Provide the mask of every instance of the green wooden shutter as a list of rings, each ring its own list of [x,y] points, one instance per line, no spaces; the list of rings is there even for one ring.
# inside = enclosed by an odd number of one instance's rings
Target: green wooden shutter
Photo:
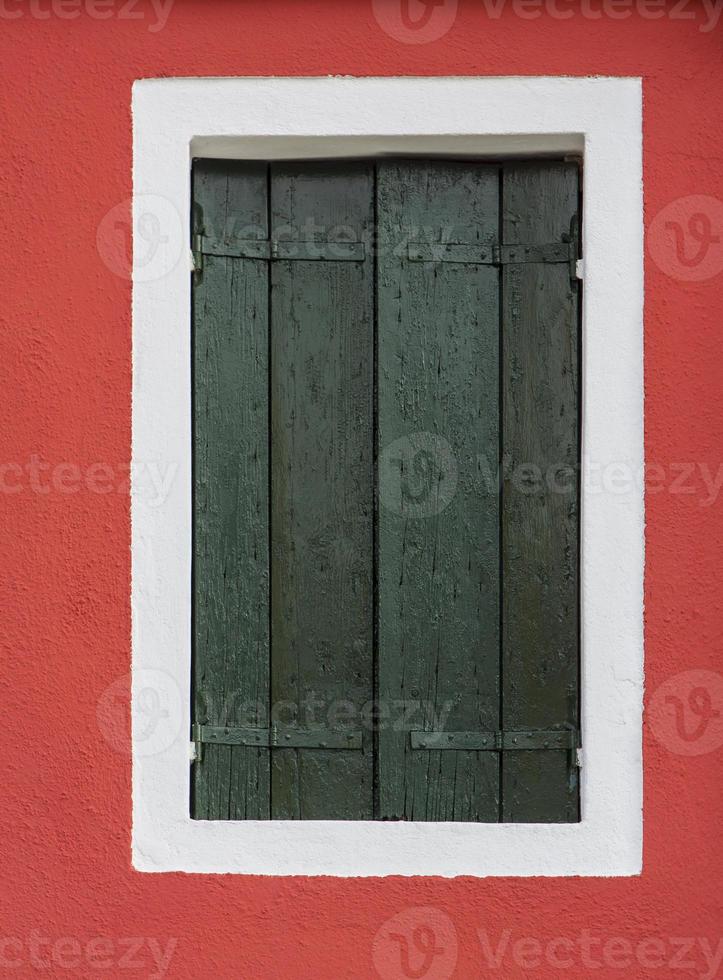
[[[396,160],[272,165],[197,161],[194,174],[196,276],[194,295],[194,733],[202,758],[195,766],[193,814],[203,818],[254,818],[572,821],[579,818],[575,748],[578,724],[579,385],[578,286],[573,273],[579,175],[574,164]]]
[[[372,251],[363,244],[371,235],[374,203],[372,165],[238,165],[204,162],[195,166],[194,185],[201,271],[194,292],[194,602],[195,723],[203,728],[202,759],[195,767],[194,815],[205,818],[365,819],[373,816],[373,737],[359,738],[361,713],[373,696],[373,423],[374,295]]]

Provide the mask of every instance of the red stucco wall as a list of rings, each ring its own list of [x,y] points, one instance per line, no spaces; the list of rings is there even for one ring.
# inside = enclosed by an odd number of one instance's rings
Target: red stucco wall
[[[723,20],[712,29],[712,4],[671,2],[663,19],[648,19],[621,3],[547,4],[473,0],[442,4],[418,34],[366,0],[176,0],[169,12],[121,0],[102,6],[87,0],[5,0],[0,5],[3,248],[0,353],[2,423],[0,563],[3,725],[0,760],[4,823],[1,880],[0,975],[210,978],[324,978],[659,977],[723,975],[721,746],[723,701],[719,665],[723,628],[723,496],[710,487],[723,463]],[[645,784],[644,867],[642,877],[616,880],[273,879],[140,874],[130,868],[130,765],[127,733],[112,738],[97,710],[124,689],[130,662],[128,461],[130,456],[130,283],[97,247],[97,229],[109,210],[120,204],[124,217],[131,192],[131,84],[146,75],[355,74],[600,74],[643,75],[646,226],[646,458],[657,467],[647,500],[646,679]]]

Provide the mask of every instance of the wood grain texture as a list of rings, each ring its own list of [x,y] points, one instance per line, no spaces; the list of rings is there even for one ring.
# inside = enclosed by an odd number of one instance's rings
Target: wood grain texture
[[[243,726],[261,723],[269,695],[268,420],[268,263],[258,261],[207,256],[194,290],[193,347],[193,540],[194,582],[193,595],[194,719],[202,724]],[[205,745],[203,761],[194,765],[193,817],[206,819],[260,819],[269,817],[269,750],[242,746]],[[266,234],[266,167],[262,164],[205,163],[197,164],[194,173],[195,230],[224,235],[235,233],[242,224],[256,223],[260,233]]]
[[[378,268],[378,448],[379,454],[378,589],[379,695],[382,705],[402,702],[421,705],[404,730],[385,724],[379,734],[380,817],[387,819],[494,821],[498,819],[498,753],[412,750],[408,727],[460,731],[496,729],[499,721],[499,512],[497,488],[489,486],[489,466],[496,474],[499,446],[499,269],[479,264],[409,262],[407,242],[496,243],[499,224],[499,172],[495,166],[451,162],[395,161],[379,163],[377,208],[380,233]]]
[[[503,284],[503,444],[506,475],[503,488],[503,658],[502,671],[504,728],[511,729],[559,728],[568,722],[577,726],[579,601],[579,489],[579,365],[578,289],[564,264],[505,265]],[[574,164],[536,162],[503,167],[503,244],[531,244],[561,241],[578,209],[578,170]],[[566,822],[579,820],[577,769],[569,765],[570,755],[563,751],[505,753],[503,760],[503,821]]]
[[[296,710],[304,727],[333,727],[351,717],[358,728],[361,711],[373,695],[373,478],[374,304],[373,260],[368,252],[365,261],[277,261],[272,264],[271,416],[272,420],[272,702],[282,712]],[[373,166],[367,163],[272,164],[272,235],[295,239],[362,240],[371,234],[373,219]],[[292,819],[370,819],[373,815],[373,746],[369,731],[362,750],[272,749],[272,817]]]

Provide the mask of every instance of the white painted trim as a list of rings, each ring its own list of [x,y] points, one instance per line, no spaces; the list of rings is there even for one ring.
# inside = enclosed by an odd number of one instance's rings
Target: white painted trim
[[[643,464],[643,329],[642,102],[639,78],[270,78],[142,80],[133,90],[134,151],[133,426],[133,463],[175,467],[175,477],[161,505],[136,476],[132,494],[133,750],[133,864],[140,870],[292,875],[628,875],[640,873],[642,856],[643,495],[640,483],[621,491],[620,481],[600,479],[618,464],[637,475]],[[497,153],[584,152],[583,458],[582,543],[582,823],[574,825],[508,825],[400,822],[204,822],[189,819],[190,591],[190,286],[187,260],[191,153],[268,157],[400,152]],[[149,260],[148,229],[140,220],[148,210],[161,214],[155,253]],[[149,725],[148,688],[154,689],[160,711]]]

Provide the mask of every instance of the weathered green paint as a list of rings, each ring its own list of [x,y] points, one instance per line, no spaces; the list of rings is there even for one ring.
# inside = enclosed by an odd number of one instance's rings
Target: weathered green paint
[[[498,817],[499,757],[485,752],[412,750],[409,728],[462,730],[498,728],[499,716],[499,497],[487,480],[497,469],[499,442],[499,270],[485,265],[448,262],[421,263],[408,258],[408,242],[436,243],[441,255],[446,242],[488,246],[499,240],[499,176],[497,167],[470,163],[408,161],[378,164],[377,207],[380,236],[378,267],[378,434],[380,502],[378,522],[378,666],[380,702],[398,718],[398,702],[426,706],[410,717],[404,731],[387,722],[378,733],[380,816],[387,819],[495,821]]]
[[[505,265],[503,276],[503,441],[505,477],[502,496],[503,532],[502,692],[504,729],[541,729],[577,725],[578,663],[579,406],[578,290],[566,267],[554,264]],[[574,164],[540,163],[505,165],[503,184],[503,242],[510,245],[561,242],[578,210],[578,170]],[[522,822],[569,822],[579,819],[577,772],[573,754],[563,751],[503,754],[502,820]]]
[[[271,318],[272,540],[272,705],[297,705],[300,726],[333,727],[350,719],[351,728],[358,727],[362,709],[373,697],[373,479],[374,301],[373,257],[369,253],[363,262],[280,260],[272,263]],[[335,163],[271,165],[271,236],[308,241],[312,224],[322,240],[362,241],[372,233],[374,171],[371,163]],[[291,819],[370,819],[373,815],[373,745],[368,737],[362,750],[272,749],[272,817]]]
[[[578,168],[554,162],[496,165],[449,161],[319,162],[264,165],[203,161],[194,170],[194,246],[203,260],[194,289],[194,721],[204,760],[194,767],[193,816],[212,819],[247,818],[573,821],[580,818],[574,748],[578,728],[579,390],[578,290],[567,233],[578,208]],[[369,703],[377,697],[378,732],[371,732]],[[371,244],[375,208],[379,235],[376,261]]]
[[[194,289],[193,347],[193,447],[194,589],[193,614],[195,722],[212,725],[254,725],[262,721],[254,707],[269,701],[268,438],[268,265],[260,261],[207,256]],[[194,766],[193,816],[208,819],[260,819],[269,817],[269,751],[245,746],[208,745],[202,763]],[[263,231],[267,225],[266,165],[202,162],[194,170],[195,231],[232,235],[237,225],[254,223]]]

